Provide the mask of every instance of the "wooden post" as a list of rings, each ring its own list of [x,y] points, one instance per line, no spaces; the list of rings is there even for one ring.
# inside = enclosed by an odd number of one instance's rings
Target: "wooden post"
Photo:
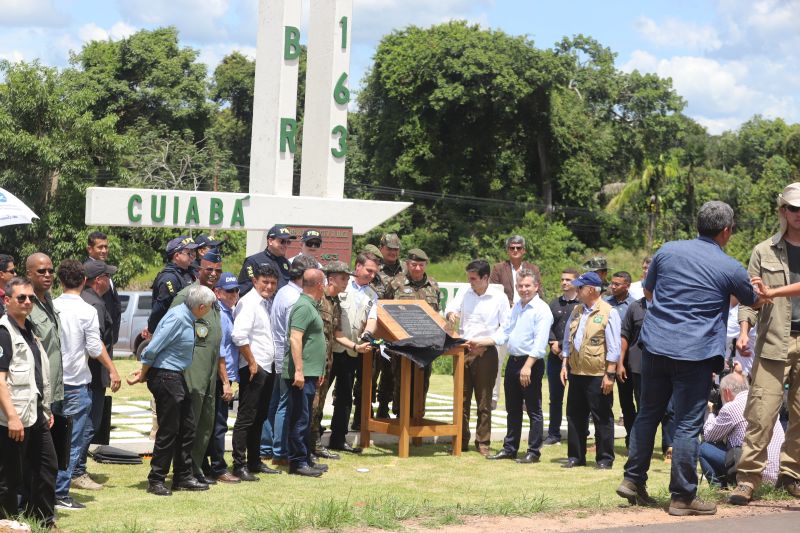
[[[463,399],[464,377],[464,351],[462,348],[452,355],[454,368],[454,381],[453,424],[460,428],[463,415]],[[453,437],[453,456],[461,456],[462,444],[463,427],[462,430]]]
[[[360,400],[362,405],[361,414],[360,447],[365,448],[370,447],[370,434],[369,423],[371,419],[372,411],[372,405],[371,401],[372,393],[372,372],[373,350],[371,349],[363,354],[362,363],[362,391]]]
[[[409,455],[409,441],[410,412],[411,386],[412,374],[411,361],[405,357],[401,357],[401,367],[400,408],[399,418],[400,422],[400,430],[398,446],[398,456],[406,459]]]

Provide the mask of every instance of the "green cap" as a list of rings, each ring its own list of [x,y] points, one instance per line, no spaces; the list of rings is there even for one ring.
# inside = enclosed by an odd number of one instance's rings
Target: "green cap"
[[[607,262],[605,258],[601,256],[595,256],[590,259],[583,264],[583,268],[588,271],[608,270]]]
[[[327,275],[339,273],[343,273],[351,275],[353,274],[348,265],[341,261],[332,261],[323,267],[323,271]]]
[[[374,245],[372,244],[366,244],[361,251],[362,253],[366,252],[371,253],[378,257],[378,259],[383,260],[383,256],[379,249]]]
[[[382,236],[380,241],[380,245],[388,248],[397,249],[401,249],[400,239],[396,233],[387,233]]]
[[[407,260],[422,261],[429,261],[427,254],[422,250],[418,248],[413,248],[408,251],[407,256]]]

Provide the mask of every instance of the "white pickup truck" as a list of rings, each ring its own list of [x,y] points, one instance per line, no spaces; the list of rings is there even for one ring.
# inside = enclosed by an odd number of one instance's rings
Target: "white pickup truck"
[[[122,355],[139,356],[138,351],[143,341],[141,334],[142,330],[147,326],[147,322],[152,306],[152,296],[150,292],[140,291],[119,291],[122,315],[118,340],[114,347],[115,356]]]

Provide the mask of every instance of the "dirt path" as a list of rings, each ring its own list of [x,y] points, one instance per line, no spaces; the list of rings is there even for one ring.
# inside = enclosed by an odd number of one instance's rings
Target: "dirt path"
[[[585,511],[572,511],[523,517],[467,517],[462,524],[435,528],[431,528],[415,523],[406,523],[407,530],[422,533],[456,533],[517,532],[546,533],[585,531],[615,527],[638,526],[654,524],[666,524],[685,525],[689,522],[722,518],[748,517],[792,511],[800,511],[800,501],[758,501],[746,507],[723,505],[719,506],[717,514],[710,517],[671,517],[663,509],[639,508],[630,508],[592,513]]]

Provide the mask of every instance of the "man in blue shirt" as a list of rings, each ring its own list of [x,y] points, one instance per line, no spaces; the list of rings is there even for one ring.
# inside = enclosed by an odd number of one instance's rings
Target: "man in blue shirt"
[[[147,492],[161,496],[168,496],[173,493],[163,484],[174,456],[172,490],[208,490],[208,484],[200,483],[192,474],[192,463],[191,454],[194,437],[195,421],[192,409],[190,394],[183,372],[192,362],[195,338],[195,321],[205,316],[211,309],[215,300],[214,293],[207,287],[197,284],[189,288],[184,304],[171,308],[158,324],[150,342],[141,355],[141,369],[133,373],[127,380],[129,385],[145,382],[154,397],[159,427],[155,439]]]
[[[698,238],[691,240],[668,242],[654,256],[642,287],[649,302],[640,337],[643,348],[641,405],[631,435],[628,461],[625,466],[624,478],[616,493],[632,503],[653,503],[646,490],[646,480],[654,445],[655,433],[671,397],[673,401],[675,423],[670,485],[671,499],[669,514],[679,516],[716,513],[716,504],[697,499],[698,436],[702,430],[713,374],[722,371],[726,349],[726,322],[731,294],[745,305],[755,306],[757,298],[746,269],[722,250],[732,235],[734,216],[732,208],[723,202],[711,201],[701,206],[697,219]]]
[[[227,470],[227,464],[224,458],[225,446],[225,438],[228,428],[228,418],[229,404],[232,399],[231,383],[238,381],[239,353],[231,337],[233,326],[233,311],[239,299],[239,286],[236,276],[230,272],[223,272],[216,284],[214,290],[220,309],[220,318],[222,333],[220,345],[218,380],[216,388],[215,403],[215,418],[213,432],[206,451],[207,459],[203,466],[205,478],[225,483],[238,483],[242,481]]]
[[[504,379],[504,388],[507,416],[507,431],[502,450],[495,455],[487,456],[488,460],[515,459],[520,463],[526,464],[539,462],[543,437],[543,417],[541,403],[541,388],[544,371],[544,357],[548,343],[553,317],[548,304],[541,300],[537,294],[540,283],[538,274],[524,268],[518,271],[516,277],[516,290],[520,298],[512,309],[508,322],[492,336],[468,340],[467,346],[470,352],[481,346],[507,345],[508,357]],[[523,401],[527,412],[530,424],[527,452],[523,458],[516,459],[521,439]]]

